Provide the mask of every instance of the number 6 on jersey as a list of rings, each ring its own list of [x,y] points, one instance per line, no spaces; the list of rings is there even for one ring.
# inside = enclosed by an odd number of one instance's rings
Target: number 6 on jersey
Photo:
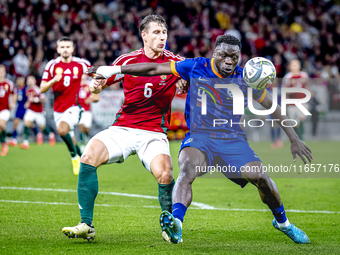
[[[154,85],[151,83],[147,83],[145,84],[144,95],[146,98],[150,98],[152,94],[152,89],[148,87],[150,87]]]

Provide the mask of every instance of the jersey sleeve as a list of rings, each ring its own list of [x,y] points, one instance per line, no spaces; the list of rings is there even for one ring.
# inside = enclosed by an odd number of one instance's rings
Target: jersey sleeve
[[[42,81],[48,81],[52,79],[53,77],[54,60],[50,60],[52,61],[49,61],[45,68],[44,72],[42,76]]]
[[[178,61],[172,61],[171,64],[171,70],[173,74],[186,80],[186,81],[190,81],[190,74],[195,62],[195,59],[184,59],[186,60]]]
[[[252,89],[253,91],[253,99],[260,103],[263,101],[267,93],[267,89],[263,90]]]
[[[120,66],[128,64],[135,56],[133,57],[134,56],[127,54],[125,54],[119,57],[113,62],[111,66]],[[106,84],[109,86],[110,86],[115,83],[122,81],[124,78],[124,74],[117,74],[112,76],[108,79]]]

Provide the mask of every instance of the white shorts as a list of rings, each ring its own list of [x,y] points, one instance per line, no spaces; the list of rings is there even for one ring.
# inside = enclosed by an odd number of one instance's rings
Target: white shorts
[[[9,120],[10,116],[10,111],[7,109],[3,109],[5,110],[0,111],[0,120],[3,120],[7,122]]]
[[[117,163],[122,163],[131,155],[137,154],[144,167],[151,172],[150,166],[152,161],[157,155],[164,154],[171,156],[169,148],[169,143],[166,135],[162,133],[149,131],[138,129],[123,127],[116,126],[112,126],[96,135],[91,139],[98,139],[104,143],[109,153],[109,160],[106,164]]]
[[[45,116],[43,112],[35,112],[29,109],[27,109],[24,116],[24,121],[26,121],[35,122],[38,127],[45,127],[46,125],[46,120]]]
[[[92,115],[91,111],[85,111],[83,112],[82,112],[80,121],[79,122],[79,126],[80,124],[84,125],[85,128],[91,128],[92,124]]]
[[[57,128],[62,121],[68,123],[71,132],[69,132],[71,136],[74,136],[74,127],[78,124],[80,116],[81,109],[77,106],[72,106],[62,113],[56,112],[54,112],[54,120]]]

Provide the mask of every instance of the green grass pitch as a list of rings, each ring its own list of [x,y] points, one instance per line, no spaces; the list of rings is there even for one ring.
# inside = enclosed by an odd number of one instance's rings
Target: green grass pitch
[[[275,178],[290,221],[305,231],[311,240],[311,244],[307,245],[296,244],[283,234],[272,227],[271,223],[273,216],[262,203],[255,187],[248,185],[243,189],[224,178],[200,178],[195,181],[193,187],[194,201],[208,205],[216,209],[201,209],[197,206],[192,206],[187,212],[183,227],[183,243],[176,245],[164,242],[160,236],[159,217],[161,211],[156,197],[158,188],[156,181],[150,173],[144,169],[136,156],[131,157],[123,164],[115,164],[99,167],[98,174],[100,192],[117,192],[113,194],[98,193],[94,215],[94,224],[96,228],[96,237],[94,241],[88,242],[82,239],[69,239],[63,236],[61,229],[66,226],[75,226],[80,220],[77,202],[77,177],[72,174],[71,161],[64,143],[57,143],[55,147],[50,147],[46,144],[39,146],[32,144],[28,151],[11,148],[7,156],[0,158],[0,223],[2,227],[0,237],[0,254],[161,254],[327,254],[335,254],[340,252],[340,178]],[[338,142],[311,142],[307,144],[313,151],[314,163],[325,164],[340,164],[339,156],[340,146]],[[265,164],[279,165],[293,163],[288,144],[282,150],[271,150],[269,143],[250,144]],[[171,150],[174,166],[174,177],[178,176],[177,154],[180,142],[171,142]],[[144,195],[140,197],[127,196],[121,193]],[[301,210],[305,212],[292,212],[288,210]],[[302,161],[298,160],[295,165],[301,165]],[[239,211],[234,209],[256,209]]]

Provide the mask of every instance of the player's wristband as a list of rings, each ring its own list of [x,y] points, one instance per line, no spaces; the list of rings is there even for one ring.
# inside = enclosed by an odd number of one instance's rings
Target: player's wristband
[[[121,66],[101,66],[97,69],[96,74],[98,74],[103,76],[107,79],[116,74],[121,74]]]

